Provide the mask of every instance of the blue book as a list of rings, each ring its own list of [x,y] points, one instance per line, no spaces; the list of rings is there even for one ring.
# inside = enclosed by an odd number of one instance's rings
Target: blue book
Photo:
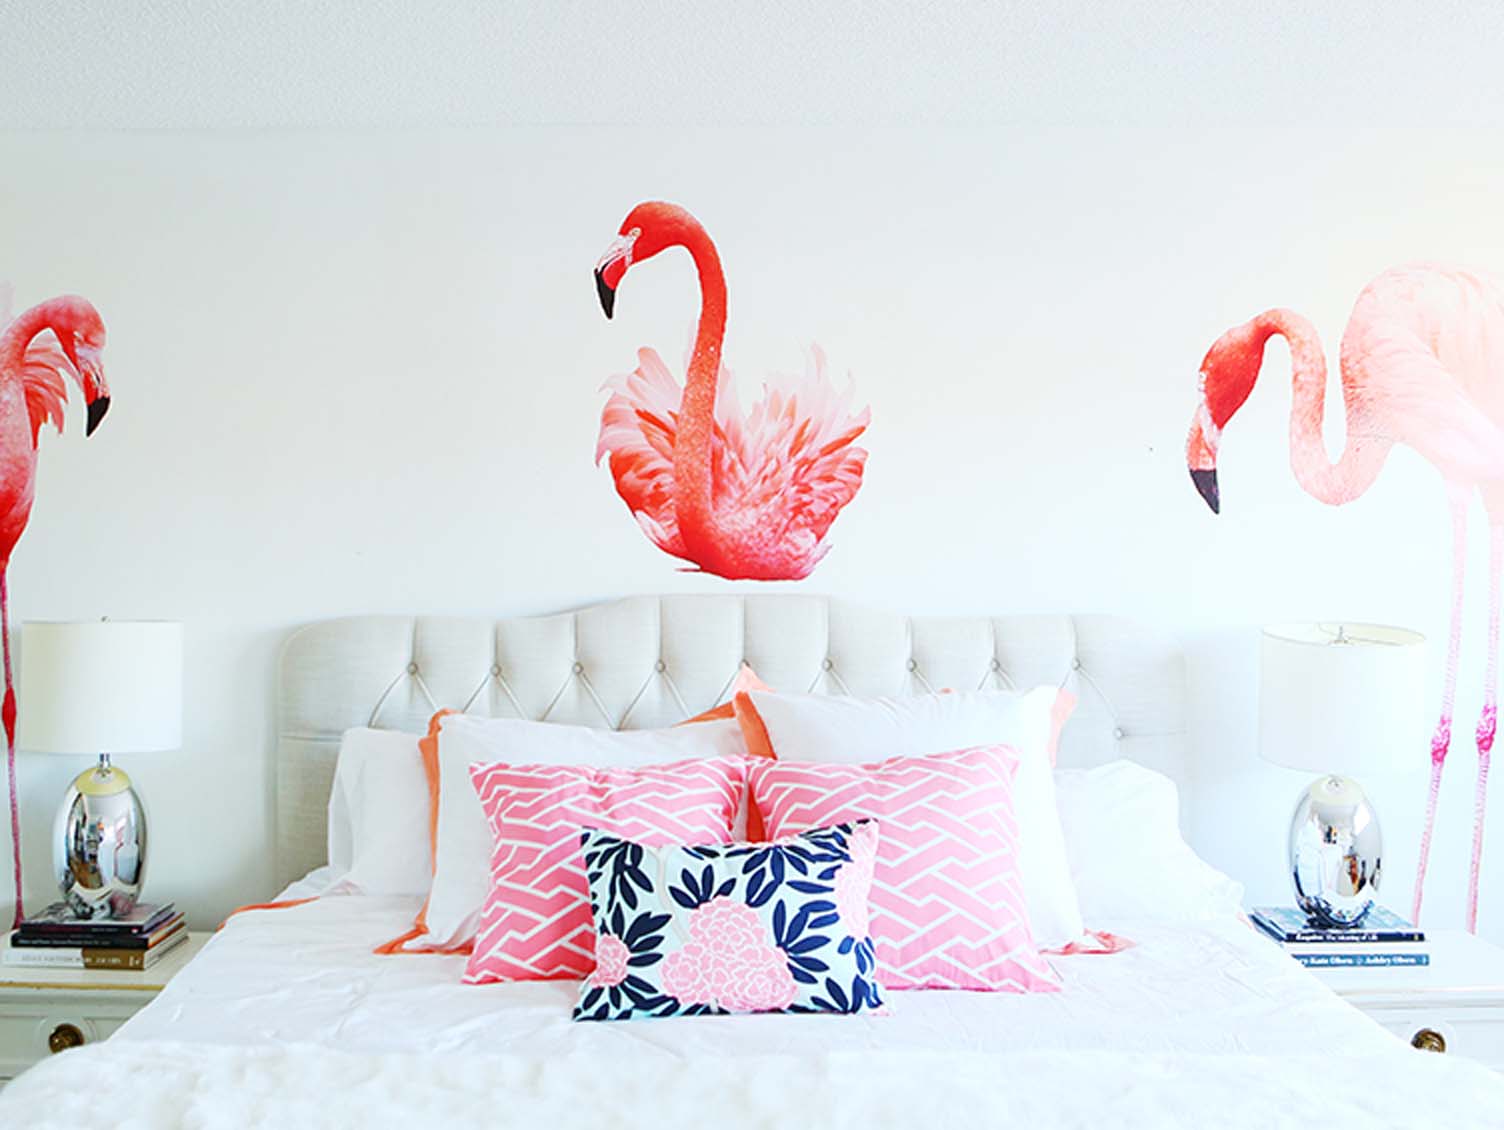
[[[1387,908],[1375,905],[1357,929],[1325,928],[1312,923],[1303,911],[1292,907],[1261,907],[1254,910],[1251,916],[1254,923],[1273,939],[1284,944],[1299,943],[1330,943],[1367,945],[1398,942],[1414,943],[1425,941],[1425,935],[1419,928]]]
[[[1305,953],[1295,952],[1291,955],[1304,966],[1316,968],[1408,966],[1412,967],[1429,966],[1429,953],[1376,953],[1370,952],[1350,953]]]

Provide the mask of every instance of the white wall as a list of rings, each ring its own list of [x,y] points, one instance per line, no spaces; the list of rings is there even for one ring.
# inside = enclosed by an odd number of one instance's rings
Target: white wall
[[[791,0],[425,0],[272,0],[136,0],[118,5],[76,0],[7,0],[0,53],[0,127],[17,129],[494,125],[553,123],[841,125],[948,123],[1000,125],[1321,123],[1337,134],[1364,122],[1414,126],[1500,124],[1504,111],[1504,70],[1497,65],[1504,7],[1472,0],[1386,0],[1358,5],[1279,0],[1142,0],[1121,4],[1042,0]]]
[[[1186,806],[1195,844],[1264,900],[1283,897],[1283,829],[1300,777],[1255,761],[1256,624],[1282,618],[1361,616],[1444,634],[1449,578],[1447,513],[1437,476],[1413,453],[1398,450],[1368,497],[1336,511],[1303,495],[1287,468],[1288,367],[1276,345],[1264,381],[1224,441],[1222,516],[1207,513],[1187,478],[1182,451],[1202,352],[1221,330],[1274,303],[1305,311],[1333,348],[1357,290],[1384,266],[1422,256],[1504,272],[1504,155],[1476,133],[1040,130],[661,130],[557,127],[445,131],[1,134],[0,259],[23,304],[71,289],[91,297],[107,317],[113,409],[98,433],[44,436],[38,508],[11,569],[16,618],[175,617],[189,626],[186,750],[129,759],[154,818],[153,894],[181,899],[199,925],[270,891],[270,729],[276,648],[297,623],[350,612],[535,613],[629,592],[722,590],[724,581],[681,574],[639,534],[592,455],[603,381],[649,343],[679,363],[696,304],[688,259],[668,256],[631,272],[611,323],[598,310],[589,271],[633,202],[661,195],[690,205],[720,244],[732,293],[727,357],[748,400],[761,373],[801,366],[804,344],[816,339],[873,408],[868,477],[808,588],[913,612],[1108,610],[1166,623],[1184,635],[1192,657],[1201,784]],[[1481,695],[1482,587],[1471,593],[1459,719],[1428,898],[1433,926],[1460,922],[1470,827],[1471,731]],[[29,897],[49,898],[47,827],[79,759],[21,756]],[[1390,901],[1407,907],[1428,752],[1417,747],[1412,774],[1371,782],[1389,834]],[[1504,937],[1504,807],[1485,878],[1484,929]],[[1477,538],[1471,568],[1481,587],[1484,541]]]

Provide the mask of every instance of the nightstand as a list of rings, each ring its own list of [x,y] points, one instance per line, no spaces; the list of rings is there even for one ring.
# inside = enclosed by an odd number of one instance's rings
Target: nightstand
[[[195,955],[207,939],[207,935],[193,935],[152,969],[142,972],[0,965],[0,1086],[49,1054],[84,1043],[103,1040],[154,998],[174,975]]]
[[[1323,983],[1404,1041],[1424,1050],[1464,1056],[1504,1072],[1504,950],[1461,931],[1428,931],[1426,944],[1432,963],[1423,967],[1375,968],[1316,968],[1311,970]]]

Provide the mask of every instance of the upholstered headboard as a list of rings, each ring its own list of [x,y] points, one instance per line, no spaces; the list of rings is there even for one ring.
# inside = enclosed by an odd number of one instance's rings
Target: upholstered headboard
[[[858,695],[902,695],[940,689],[1022,689],[1046,683],[1067,686],[1080,701],[1063,735],[1060,764],[1087,766],[1126,756],[1186,781],[1184,664],[1176,643],[1155,630],[1116,617],[1049,615],[912,618],[813,595],[758,595],[631,597],[551,616],[504,619],[379,616],[342,618],[305,626],[288,640],[281,659],[277,761],[278,881],[287,883],[326,861],[327,805],[340,734],[349,727],[366,725],[422,732],[437,708],[634,730],[672,724],[723,701],[743,660],[777,690]]]

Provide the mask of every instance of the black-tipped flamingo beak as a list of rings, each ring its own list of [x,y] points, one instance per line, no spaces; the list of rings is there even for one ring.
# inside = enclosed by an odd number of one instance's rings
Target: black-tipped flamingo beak
[[[1216,469],[1200,469],[1190,468],[1190,475],[1198,492],[1214,513],[1220,513],[1220,496]]]
[[[594,273],[598,297],[605,316],[610,320],[613,315],[616,291],[606,282],[603,268],[597,268]]]
[[[633,260],[634,248],[641,229],[633,228],[615,238],[598,261],[594,272],[598,296],[604,313],[609,320],[613,317],[616,289]]]
[[[100,396],[87,405],[86,437],[92,435],[106,415],[110,405],[110,396]]]

